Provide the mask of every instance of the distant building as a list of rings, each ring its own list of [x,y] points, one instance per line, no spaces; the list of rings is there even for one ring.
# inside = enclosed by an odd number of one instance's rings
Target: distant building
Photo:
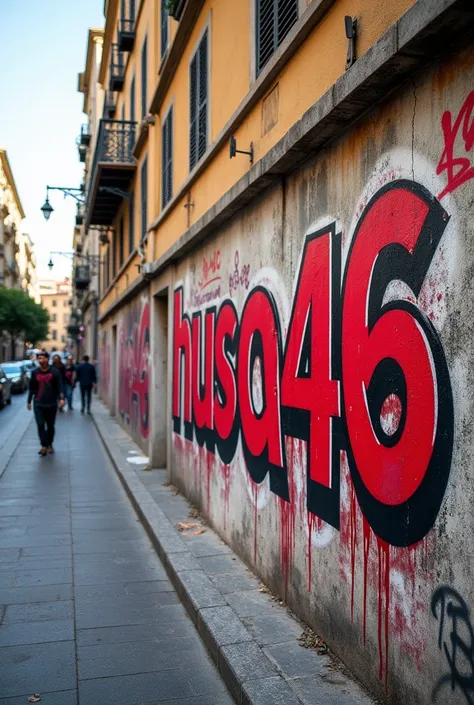
[[[67,327],[70,321],[70,301],[72,290],[70,280],[66,278],[63,282],[57,282],[53,280],[39,280],[39,292],[41,303],[48,312],[50,317],[49,326],[49,335],[47,340],[39,343],[37,347],[52,352],[56,350],[63,351],[66,347],[68,334],[67,333]]]
[[[21,225],[25,216],[5,149],[0,149],[0,287],[22,289],[28,293],[35,301],[39,302],[39,292],[37,287],[36,266],[33,243],[29,235],[21,232]],[[8,337],[0,333],[0,363],[12,357],[11,343]],[[23,354],[23,341],[18,340],[14,354],[15,358],[21,358]]]

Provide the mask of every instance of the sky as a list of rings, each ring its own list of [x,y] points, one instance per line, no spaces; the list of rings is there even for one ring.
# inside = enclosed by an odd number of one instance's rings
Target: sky
[[[11,2],[0,0],[0,24],[2,28],[2,38],[0,44],[1,87],[0,96],[0,146],[6,150],[25,215],[21,230],[29,233],[35,245],[39,278],[54,278],[58,280],[71,274],[71,259],[53,254],[54,268],[51,273],[47,266],[51,251],[71,251],[76,202],[58,191],[50,192],[50,202],[54,209],[49,221],[45,221],[40,209],[46,198],[46,185],[55,186],[79,187],[82,180],[84,165],[80,163],[75,141],[86,118],[82,111],[83,95],[77,91],[77,74],[85,69],[88,27],[103,27],[103,0],[18,0]]]

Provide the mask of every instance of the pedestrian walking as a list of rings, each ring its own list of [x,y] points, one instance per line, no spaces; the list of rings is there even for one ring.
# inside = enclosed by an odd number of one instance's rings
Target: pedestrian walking
[[[48,453],[53,453],[53,443],[55,432],[55,422],[58,405],[61,410],[64,405],[64,398],[61,374],[58,368],[49,364],[49,354],[42,350],[37,356],[39,367],[32,370],[30,380],[27,407],[30,411],[32,407],[32,400],[34,399],[33,407],[41,445],[39,455],[44,457]]]
[[[65,388],[64,386],[65,396],[69,410],[73,410],[73,393],[75,385],[76,377],[76,366],[74,365],[72,356],[68,355],[66,362],[65,371]]]
[[[61,376],[61,381],[64,392],[65,389],[66,381],[65,366],[62,361],[60,356],[56,353],[53,357],[53,363],[54,367],[58,370]],[[59,411],[62,412],[63,408],[59,406]]]
[[[90,414],[92,389],[96,390],[97,378],[95,367],[89,362],[89,355],[83,355],[83,362],[77,367],[76,374],[76,378],[80,385],[82,405],[81,412],[83,414],[87,407],[87,413]]]

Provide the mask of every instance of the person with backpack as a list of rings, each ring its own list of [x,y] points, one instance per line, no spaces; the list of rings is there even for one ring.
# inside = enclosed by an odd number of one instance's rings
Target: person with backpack
[[[37,354],[39,366],[31,371],[27,407],[30,411],[32,407],[32,402],[34,398],[33,407],[41,445],[39,455],[44,457],[48,453],[54,453],[53,444],[55,432],[55,424],[57,408],[63,409],[64,403],[64,397],[61,373],[58,368],[49,364],[49,353],[42,351]]]

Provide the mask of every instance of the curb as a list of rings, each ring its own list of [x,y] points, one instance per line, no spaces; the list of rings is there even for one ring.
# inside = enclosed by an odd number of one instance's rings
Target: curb
[[[265,647],[259,644],[250,633],[242,620],[230,605],[226,597],[211,580],[196,557],[184,542],[176,528],[160,508],[150,493],[127,462],[120,447],[107,428],[114,419],[99,419],[92,413],[94,423],[117,474],[137,514],[144,526],[148,536],[185,608],[194,624],[228,689],[238,705],[323,705],[336,702],[340,705],[369,705],[374,702],[361,688],[358,683],[346,677],[344,683],[330,684],[322,677],[311,700],[301,699],[289,684],[297,680],[288,670],[287,665],[272,654],[272,649],[284,644],[276,644]],[[321,668],[330,657],[318,656],[321,664],[316,670],[313,664],[305,675],[312,679],[321,676]],[[285,631],[283,626],[281,642],[293,640],[303,661],[305,650],[298,646],[294,632]]]
[[[28,429],[33,419],[32,415],[26,417],[27,419],[26,423],[15,427],[15,431],[10,436],[7,442],[1,447],[0,470],[0,480],[7,469],[12,458]]]

